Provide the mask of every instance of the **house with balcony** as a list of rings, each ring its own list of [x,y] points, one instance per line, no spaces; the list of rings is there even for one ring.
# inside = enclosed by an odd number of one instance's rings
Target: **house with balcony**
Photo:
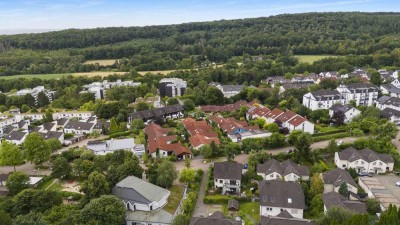
[[[378,96],[379,88],[371,84],[367,83],[352,83],[350,84],[343,84],[339,86],[336,90],[344,97],[345,104],[349,104],[350,101],[355,101],[357,106],[359,105],[366,106],[372,106],[374,102],[378,99]]]
[[[331,107],[336,104],[345,104],[345,98],[336,90],[321,90],[317,91],[308,93],[303,96],[303,105],[308,108],[312,110],[327,109]]]
[[[384,173],[389,171],[393,171],[394,161],[393,157],[389,154],[381,154],[374,151],[368,148],[362,150],[358,150],[351,147],[335,153],[335,165],[339,168],[344,169],[349,168],[353,168],[357,170],[357,172],[362,172],[373,173],[377,174]]]
[[[291,181],[286,182],[281,180],[264,180],[259,182],[260,200],[260,215],[266,217],[276,217],[285,210],[294,218],[303,219],[303,212],[306,208],[305,201],[305,196],[302,189],[301,185],[297,182]]]
[[[243,165],[239,163],[233,162],[216,162],[215,161],[213,170],[214,186],[216,189],[220,190],[222,194],[240,194],[241,192],[241,185],[242,173]]]
[[[262,164],[257,164],[257,175],[261,176],[265,180],[278,180],[291,181],[308,180],[310,175],[309,170],[307,166],[301,166],[297,164],[290,160],[287,160],[283,162],[278,162],[276,159],[272,159]]]

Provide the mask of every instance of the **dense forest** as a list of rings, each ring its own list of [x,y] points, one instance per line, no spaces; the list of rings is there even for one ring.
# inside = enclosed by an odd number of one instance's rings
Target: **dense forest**
[[[76,29],[36,34],[4,35],[0,37],[0,75],[55,73],[96,71],[106,69],[115,69],[128,72],[133,69],[137,71],[198,68],[206,66],[213,62],[218,64],[232,61],[235,57],[247,55],[254,56],[290,56],[294,54],[327,54],[343,56],[357,55],[356,59],[349,57],[351,66],[400,66],[399,58],[400,54],[400,13],[353,13],[321,13],[287,14],[262,18],[205,22],[160,26],[134,27],[123,27],[88,29],[80,30]],[[87,65],[82,63],[91,59],[123,59],[108,68],[97,65]],[[301,68],[300,71],[318,72],[319,67]],[[293,66],[300,63],[294,62]],[[311,65],[302,65],[306,67]]]

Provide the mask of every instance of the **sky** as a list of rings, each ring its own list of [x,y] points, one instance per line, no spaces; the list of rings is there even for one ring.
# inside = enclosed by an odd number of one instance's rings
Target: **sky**
[[[383,12],[400,11],[400,0],[0,0],[0,29],[1,33],[35,30],[39,31],[75,28],[88,28],[118,26],[137,26],[156,25],[175,24],[189,22],[211,21],[216,20],[262,17],[286,13],[317,12],[346,11]]]

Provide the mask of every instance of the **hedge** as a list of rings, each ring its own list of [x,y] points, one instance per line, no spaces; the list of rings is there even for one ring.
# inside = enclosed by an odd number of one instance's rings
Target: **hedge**
[[[115,138],[123,136],[127,136],[131,134],[133,131],[127,131],[123,132],[119,132],[113,133],[109,135],[109,138]]]
[[[235,199],[237,200],[241,203],[251,202],[251,198],[245,197],[232,196],[222,195],[206,195],[204,198],[203,202],[206,204],[227,204],[230,199]]]
[[[346,132],[344,133],[340,133],[328,135],[316,137],[313,137],[313,141],[316,142],[328,140],[340,138],[349,137],[350,135]]]
[[[337,130],[330,131],[326,132],[318,133],[313,134],[313,137],[317,137],[322,136],[335,134],[340,133],[346,132],[346,130],[344,129],[339,129]]]

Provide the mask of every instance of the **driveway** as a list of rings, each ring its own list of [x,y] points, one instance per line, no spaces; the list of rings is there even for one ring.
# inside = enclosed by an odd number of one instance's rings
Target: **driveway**
[[[380,181],[382,185],[384,185],[386,189],[390,191],[397,199],[400,203],[400,187],[399,187],[394,184],[398,181],[400,181],[400,176],[398,176],[394,174],[390,174],[386,175],[374,175],[373,177]]]
[[[200,189],[196,203],[196,205],[193,212],[193,216],[196,217],[206,217],[207,215],[208,210],[208,206],[203,203],[203,200],[205,196],[205,191],[207,183],[208,178],[208,174],[207,170],[203,170],[204,172],[204,174],[201,183]]]

